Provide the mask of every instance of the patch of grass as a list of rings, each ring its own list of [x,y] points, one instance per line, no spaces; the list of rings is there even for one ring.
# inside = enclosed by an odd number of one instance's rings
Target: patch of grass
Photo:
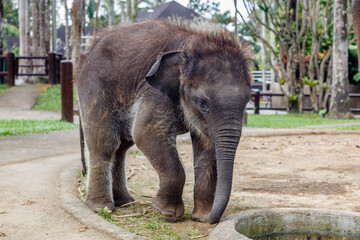
[[[351,126],[345,126],[339,127],[335,127],[336,130],[360,130],[360,125],[353,125]]]
[[[140,150],[136,150],[136,151],[131,152],[132,155],[137,156],[142,156],[143,154]]]
[[[360,122],[360,119],[336,119],[322,118],[317,114],[302,113],[304,114],[296,114],[274,115],[262,115],[248,114],[248,123],[247,127],[268,128],[294,128],[302,126],[316,125],[331,124],[336,124],[356,122]]]
[[[5,84],[0,84],[0,95],[8,89],[11,88],[9,85]]]
[[[112,212],[106,207],[105,207],[99,211],[98,214],[100,216],[104,218],[105,219],[111,218]]]
[[[37,110],[60,112],[61,112],[61,85],[55,85],[50,87],[42,93],[36,104],[32,107],[32,109]],[[76,103],[77,99],[77,91],[75,87],[73,93],[74,104]]]
[[[38,133],[54,131],[69,129],[73,129],[79,127],[75,124],[59,120],[53,121],[55,120],[0,120],[0,136],[17,135],[21,135],[34,133]]]
[[[191,213],[186,212],[184,217],[180,218],[168,218],[163,216],[156,210],[154,208],[150,202],[144,201],[137,201],[117,208],[113,213],[106,208],[102,209],[98,213],[99,216],[112,223],[130,232],[152,239],[174,239],[178,240],[183,239],[190,239],[197,236],[208,236],[210,224],[193,222],[191,219]],[[197,225],[201,225],[202,228],[196,228]],[[206,231],[203,227],[206,226]],[[191,227],[187,226],[189,223]]]

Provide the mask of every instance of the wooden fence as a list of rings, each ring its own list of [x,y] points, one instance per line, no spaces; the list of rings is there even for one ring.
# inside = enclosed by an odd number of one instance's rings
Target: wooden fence
[[[47,56],[15,56],[13,52],[9,52],[6,56],[0,56],[1,65],[5,70],[0,72],[0,76],[7,76],[7,80],[6,83],[11,86],[15,86],[15,76],[48,76],[49,82],[51,84],[56,84],[60,83],[60,61],[63,60],[63,56],[61,54],[57,54],[50,51]],[[30,64],[34,60],[43,60],[43,64]],[[20,65],[19,62],[21,60],[28,60],[29,64],[23,65]],[[42,70],[33,72],[34,68],[42,68]],[[30,71],[19,71],[19,69],[27,69]]]
[[[273,107],[270,103],[269,106],[261,107],[260,104],[260,99],[261,97],[265,97],[269,98],[271,103],[272,97],[285,97],[285,95],[281,93],[274,93],[258,91],[253,91],[252,94],[252,100],[254,103],[254,107],[252,108],[248,107],[247,110],[255,109],[254,110],[255,114],[259,114],[261,109],[262,110],[274,110],[285,111],[288,109],[285,107]],[[352,98],[360,98],[360,94],[356,93],[350,93],[349,96],[350,100]],[[354,113],[360,113],[360,109],[358,108],[351,108],[351,112]],[[313,111],[312,107],[304,107],[303,110],[306,111]],[[310,97],[310,94],[304,94],[304,97]],[[330,94],[329,98],[329,100],[331,96]]]

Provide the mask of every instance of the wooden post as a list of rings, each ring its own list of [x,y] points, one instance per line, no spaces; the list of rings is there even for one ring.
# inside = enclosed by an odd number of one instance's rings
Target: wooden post
[[[60,64],[62,60],[62,54],[56,54],[56,72],[55,70],[56,74],[56,84],[60,84]]]
[[[62,60],[60,66],[60,72],[61,90],[61,94],[62,116],[62,120],[65,120],[69,122],[73,122],[73,71],[72,62],[68,60]]]
[[[7,57],[7,71],[8,75],[7,76],[7,84],[11,86],[14,86],[15,84],[15,57],[14,53],[10,52],[8,52]]]
[[[260,112],[260,91],[255,91],[254,94],[254,102],[255,110],[255,114],[259,114]]]
[[[56,53],[52,52],[49,52],[48,55],[48,62],[49,66],[48,69],[49,83],[52,85],[56,84]]]

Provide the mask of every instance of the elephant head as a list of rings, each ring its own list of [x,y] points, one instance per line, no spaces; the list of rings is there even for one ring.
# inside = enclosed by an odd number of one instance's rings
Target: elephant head
[[[357,45],[358,55],[360,58],[360,0],[353,0],[352,7],[352,12],[353,20],[355,31],[356,36],[357,40]],[[359,72],[360,70],[360,61],[358,61],[359,65]]]
[[[247,54],[241,44],[232,39],[220,36],[216,41],[207,41],[203,39],[196,39],[191,41],[178,51],[165,53],[155,63],[147,76],[147,81],[154,87],[167,94],[173,102],[179,103],[184,113],[185,119],[190,130],[208,139],[215,148],[217,175],[216,188],[213,206],[209,218],[210,223],[215,223],[219,221],[226,207],[230,197],[235,153],[241,136],[243,111],[250,98],[250,77]]]

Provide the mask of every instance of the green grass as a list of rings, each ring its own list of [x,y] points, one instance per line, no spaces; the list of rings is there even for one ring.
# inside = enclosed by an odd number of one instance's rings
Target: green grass
[[[32,109],[37,110],[60,112],[61,112],[61,86],[59,85],[49,87],[46,91],[43,92],[37,102],[32,108]],[[76,103],[77,99],[77,92],[75,88],[74,89],[74,104]]]
[[[354,126],[349,126],[335,127],[336,130],[360,130],[360,125],[352,125]]]
[[[6,84],[0,84],[0,95],[8,89],[10,88],[10,86]]]
[[[336,124],[356,122],[360,123],[360,119],[336,119],[322,118],[317,114],[313,114],[306,113],[302,114],[296,114],[274,115],[260,115],[248,114],[248,123],[247,127],[268,128],[293,128],[302,126],[315,125],[332,124]]]
[[[38,133],[54,131],[69,129],[73,129],[79,127],[75,124],[74,124],[59,120],[39,120],[41,121],[35,120],[0,120],[0,136],[17,135],[21,135],[34,133]]]

